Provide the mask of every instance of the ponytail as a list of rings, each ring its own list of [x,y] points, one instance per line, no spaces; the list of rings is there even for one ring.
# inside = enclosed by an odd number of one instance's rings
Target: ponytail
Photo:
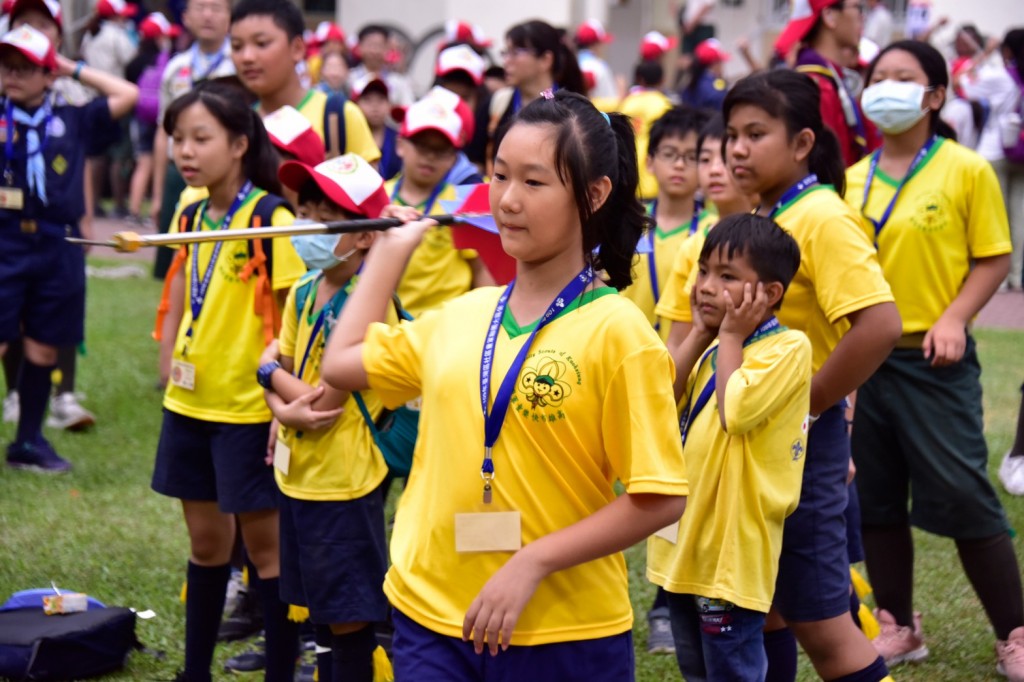
[[[620,290],[632,284],[632,263],[638,241],[651,222],[636,195],[639,177],[633,127],[629,118],[620,114],[602,114],[582,95],[560,89],[552,98],[539,98],[521,110],[509,127],[526,124],[552,126],[556,132],[554,156],[559,179],[573,194],[582,228],[584,259],[598,271],[603,271],[608,284]],[[608,177],[611,182],[611,190],[604,203],[594,211],[591,205],[589,186],[603,177]]]
[[[233,137],[245,137],[249,143],[241,161],[243,174],[257,187],[270,193],[280,195],[282,189],[277,173],[279,158],[269,138],[261,118],[250,105],[248,92],[233,82],[222,80],[208,80],[200,83],[193,89],[174,100],[168,108],[164,118],[163,127],[167,135],[172,135],[178,119],[182,112],[197,103],[203,105]]]
[[[820,90],[813,80],[806,74],[788,70],[771,70],[750,75],[738,81],[727,94],[723,103],[723,116],[727,125],[733,108],[743,105],[755,106],[763,110],[772,117],[783,121],[790,139],[805,129],[813,132],[815,140],[807,161],[810,172],[816,174],[821,183],[833,185],[841,197],[845,194],[845,169],[838,140],[833,132],[824,125],[820,110]]]
[[[583,95],[588,94],[584,78],[575,54],[564,39],[560,41],[553,71],[554,80],[559,88]]]

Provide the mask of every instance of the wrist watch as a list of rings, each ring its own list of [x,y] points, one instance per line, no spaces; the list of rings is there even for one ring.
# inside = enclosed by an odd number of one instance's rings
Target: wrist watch
[[[271,378],[273,373],[277,370],[282,368],[280,363],[276,360],[262,365],[258,368],[256,375],[256,382],[262,387],[267,390],[272,390]]]

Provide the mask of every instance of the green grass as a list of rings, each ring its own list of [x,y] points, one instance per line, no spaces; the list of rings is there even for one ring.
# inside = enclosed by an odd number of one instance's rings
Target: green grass
[[[155,280],[90,280],[88,323],[88,354],[80,364],[78,387],[87,394],[86,405],[98,414],[98,427],[86,434],[48,433],[58,451],[73,461],[76,470],[66,477],[46,477],[0,469],[0,598],[19,589],[46,586],[51,582],[88,593],[109,604],[153,609],[158,617],[138,623],[137,634],[147,646],[168,652],[162,662],[144,654],[132,654],[127,669],[108,679],[143,680],[168,679],[181,664],[183,608],[178,599],[189,549],[178,502],[150,492],[149,481],[160,423],[161,393],[155,389],[157,348],[149,336],[160,288]],[[995,680],[992,638],[984,614],[966,581],[951,542],[918,533],[916,607],[923,611],[932,659],[916,667],[896,669],[898,680]],[[982,329],[977,333],[983,367],[992,472],[1012,440],[1024,368],[1024,333]],[[640,545],[628,552],[634,608],[636,613],[637,680],[643,682],[680,680],[673,657],[646,655],[646,612],[654,591],[644,578],[644,551]],[[1013,525],[1024,527],[1024,498],[1002,497]],[[215,669],[243,645],[219,648]],[[809,665],[802,659],[801,679],[815,679]],[[2,425],[0,435],[7,442],[13,435],[12,425]]]

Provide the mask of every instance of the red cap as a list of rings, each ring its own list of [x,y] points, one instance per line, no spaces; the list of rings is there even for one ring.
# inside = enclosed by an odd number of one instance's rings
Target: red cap
[[[154,12],[145,17],[139,24],[139,31],[143,38],[154,39],[162,37],[167,37],[174,38],[181,34],[181,28],[171,23],[162,13]]]
[[[36,29],[25,24],[10,31],[0,39],[0,56],[5,52],[14,50],[20,53],[33,63],[54,72],[57,68],[56,54],[52,45],[48,38]]]
[[[601,22],[595,19],[588,19],[581,24],[578,28],[575,35],[575,42],[582,47],[599,43],[609,43],[614,40],[614,36],[606,32]]]
[[[453,43],[468,43],[480,47],[487,47],[491,46],[492,42],[478,25],[468,23],[464,21],[452,19],[445,22],[445,40],[443,45],[449,45]]]
[[[725,51],[721,43],[715,38],[711,38],[703,41],[697,45],[694,51],[695,56],[699,62],[705,65],[710,65],[719,62],[728,61],[732,56],[726,51]]]
[[[59,0],[8,0],[4,2],[4,11],[10,15],[12,24],[16,16],[26,9],[33,8],[39,9],[49,15],[57,25],[59,30],[63,30],[62,21],[63,23],[62,9]]]
[[[644,35],[641,41],[640,47],[641,59],[648,61],[655,61],[661,59],[663,55],[676,46],[677,42],[676,38],[672,37],[667,37],[657,31],[651,31]]]
[[[11,14],[13,8],[16,3],[16,0],[3,0],[2,4],[0,4],[0,13],[7,15]]]
[[[107,18],[115,16],[125,18],[134,16],[138,11],[138,5],[130,4],[123,0],[98,0],[96,7],[96,13],[101,17]]]
[[[286,161],[279,169],[278,176],[282,183],[291,190],[298,192],[307,181],[312,179],[330,200],[350,213],[368,218],[377,218],[390,201],[384,186],[384,179],[361,156],[350,153],[322,162],[314,167],[297,161]]]
[[[440,52],[437,59],[435,72],[437,76],[443,76],[458,71],[462,71],[468,74],[478,87],[483,81],[483,76],[486,66],[484,60],[469,45],[463,44],[447,48]]]
[[[327,21],[323,21],[318,24],[313,36],[312,42],[318,46],[322,46],[325,42],[336,41],[346,44],[346,37],[344,32],[341,27],[332,22]]]
[[[323,141],[313,128],[309,120],[294,108],[287,105],[264,117],[263,122],[271,141],[277,148],[290,154],[300,161],[313,165],[322,162],[325,157],[325,150]]]
[[[792,0],[791,18],[777,39],[775,45],[775,50],[778,55],[783,56],[787,55],[795,46],[803,41],[821,15],[824,9],[834,5],[836,0]]]
[[[351,83],[350,88],[351,99],[356,102],[368,89],[373,88],[379,90],[387,97],[389,93],[389,88],[383,77],[375,73],[367,72],[358,79]]]
[[[465,104],[455,93],[440,87],[435,87],[424,97],[405,110],[400,133],[403,137],[410,138],[423,131],[435,130],[443,134],[456,148],[460,148],[470,139],[473,131],[471,127],[467,128],[473,121],[473,114]]]

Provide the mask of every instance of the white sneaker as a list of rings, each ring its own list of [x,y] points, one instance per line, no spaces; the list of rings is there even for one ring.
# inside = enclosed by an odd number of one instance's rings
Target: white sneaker
[[[18,423],[20,416],[20,402],[17,390],[9,392],[3,400],[2,406],[3,412],[3,417],[2,421],[5,423]]]
[[[74,393],[66,392],[57,395],[50,401],[50,413],[46,420],[47,427],[76,431],[87,429],[95,424],[95,416],[80,405]]]
[[[1024,496],[1024,456],[1011,456],[1012,451],[1008,451],[1004,457],[999,469],[998,476],[1003,486],[1008,493],[1018,496]],[[5,404],[5,418],[6,416],[6,402]]]

